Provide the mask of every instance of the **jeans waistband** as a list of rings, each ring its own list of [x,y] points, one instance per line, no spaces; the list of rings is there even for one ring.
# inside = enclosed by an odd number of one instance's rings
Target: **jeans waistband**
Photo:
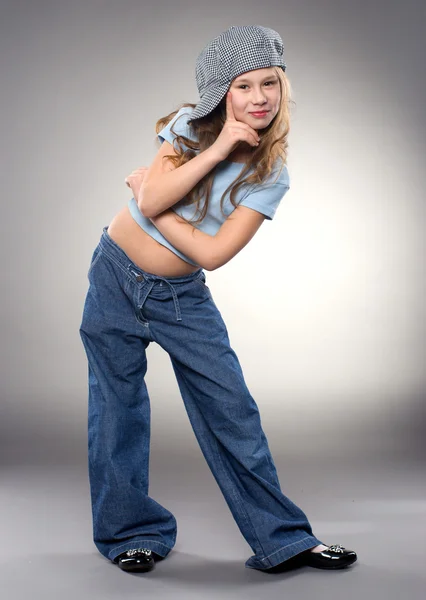
[[[160,280],[165,282],[169,286],[171,290],[175,306],[177,321],[182,321],[180,307],[176,291],[172,284],[183,283],[191,281],[201,276],[203,270],[202,267],[187,275],[175,277],[163,277],[146,271],[142,269],[132,261],[124,251],[109,235],[107,231],[108,226],[104,226],[99,244],[108,254],[112,255],[113,259],[119,264],[122,269],[132,274],[136,281],[146,280],[151,284],[146,295],[147,297],[156,282]]]
[[[203,269],[201,267],[195,271],[186,275],[175,277],[164,277],[145,271],[135,264],[119,245],[108,235],[108,226],[104,226],[100,241],[100,245],[106,249],[106,251],[113,255],[114,257],[121,265],[125,270],[129,270],[133,269],[133,272],[137,272],[143,275],[146,280],[151,281],[161,280],[176,283],[182,283],[193,280],[200,276]]]

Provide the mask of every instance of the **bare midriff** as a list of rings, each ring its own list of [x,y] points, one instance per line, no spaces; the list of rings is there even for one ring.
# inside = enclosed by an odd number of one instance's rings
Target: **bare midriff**
[[[112,220],[106,231],[111,238],[129,257],[136,265],[146,272],[165,277],[177,277],[186,275],[195,271],[199,268],[188,263],[182,259],[169,249],[158,242],[143,230],[140,226],[133,218],[127,206],[125,206]]]

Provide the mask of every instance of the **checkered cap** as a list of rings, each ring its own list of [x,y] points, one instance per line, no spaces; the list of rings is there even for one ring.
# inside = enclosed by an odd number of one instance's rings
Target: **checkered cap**
[[[218,105],[228,90],[234,78],[247,71],[274,66],[280,66],[285,72],[286,64],[283,59],[283,43],[279,34],[271,28],[255,25],[248,26],[232,26],[208,43],[198,56],[196,62],[196,81],[200,97],[200,101],[195,107],[188,122],[207,115]]]

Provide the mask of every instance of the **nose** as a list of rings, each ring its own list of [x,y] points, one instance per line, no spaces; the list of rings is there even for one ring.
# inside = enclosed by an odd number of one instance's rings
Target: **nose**
[[[258,90],[254,90],[253,93],[252,98],[253,104],[262,104],[265,102],[266,98],[264,92],[260,89]]]

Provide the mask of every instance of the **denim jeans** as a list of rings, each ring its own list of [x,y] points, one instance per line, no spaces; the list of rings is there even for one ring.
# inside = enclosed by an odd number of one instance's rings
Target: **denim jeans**
[[[169,355],[188,417],[204,457],[242,534],[254,553],[245,563],[247,568],[267,569],[321,543],[314,535],[305,513],[282,493],[276,469],[261,422],[258,407],[247,387],[238,358],[230,345],[227,329],[206,282],[206,276],[202,267],[187,276],[165,278],[141,270],[110,237],[106,226],[94,251],[88,273],[89,285],[84,305],[80,334],[88,360],[88,464],[93,523],[93,540],[100,553],[112,561],[125,550],[146,547],[165,558],[176,543],[177,523],[173,514],[149,495],[150,401],[145,381],[147,366],[146,349],[152,341],[158,343]]]

